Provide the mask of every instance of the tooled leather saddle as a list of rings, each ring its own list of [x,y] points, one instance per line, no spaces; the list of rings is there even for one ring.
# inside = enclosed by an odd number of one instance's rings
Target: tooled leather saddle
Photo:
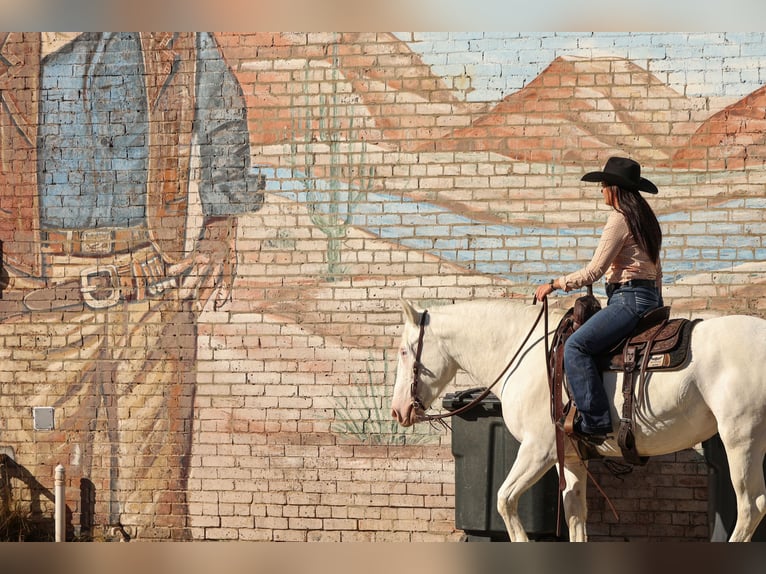
[[[618,433],[618,444],[626,462],[636,465],[645,465],[649,457],[642,457],[636,452],[634,433],[634,400],[638,396],[639,403],[644,397],[647,373],[656,370],[672,370],[681,368],[688,359],[692,328],[699,320],[692,321],[682,318],[670,319],[670,307],[663,307],[646,313],[631,334],[596,359],[601,371],[610,371],[623,373],[622,388],[623,404]],[[568,385],[564,386],[563,347],[567,338],[601,306],[591,294],[577,300],[574,307],[567,312],[560,322],[553,339],[548,358],[551,390],[553,420],[561,425],[568,435],[573,436],[572,427],[576,411]],[[569,401],[564,407],[562,388],[566,388]],[[586,447],[580,452],[593,456],[595,451]],[[583,313],[583,304],[588,308]],[[636,392],[636,379],[639,383]]]

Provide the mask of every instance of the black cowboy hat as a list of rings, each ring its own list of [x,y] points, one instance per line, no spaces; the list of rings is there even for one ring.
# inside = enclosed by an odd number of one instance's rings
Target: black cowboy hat
[[[632,191],[644,191],[653,194],[658,194],[658,188],[650,181],[640,176],[641,167],[637,162],[629,158],[617,157],[610,157],[607,161],[603,170],[586,173],[581,179],[582,181],[595,182],[605,182],[611,185],[616,185],[624,189]]]

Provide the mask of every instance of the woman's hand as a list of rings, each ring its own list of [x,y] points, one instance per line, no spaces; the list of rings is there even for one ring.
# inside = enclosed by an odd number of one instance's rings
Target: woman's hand
[[[554,282],[543,284],[538,286],[535,292],[535,300],[541,301],[554,291],[555,291]]]

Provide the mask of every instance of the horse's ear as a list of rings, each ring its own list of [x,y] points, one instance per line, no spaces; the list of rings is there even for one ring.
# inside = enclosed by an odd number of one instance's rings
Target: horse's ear
[[[415,309],[413,305],[404,299],[400,299],[400,303],[404,312],[406,320],[414,325],[419,325],[421,316],[421,313]]]

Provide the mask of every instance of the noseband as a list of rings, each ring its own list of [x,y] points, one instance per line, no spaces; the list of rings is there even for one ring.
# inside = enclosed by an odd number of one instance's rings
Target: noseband
[[[434,415],[425,414],[425,406],[417,393],[420,380],[421,359],[428,311],[424,310],[421,315],[419,326],[419,333],[413,370],[413,376],[410,389],[411,397],[411,405],[415,411],[424,413],[419,417],[417,422],[426,421],[437,421],[461,414],[471,409],[490,395],[492,389],[501,379],[505,373],[515,361],[530,338],[545,313],[546,317],[546,326],[545,330],[547,338],[547,299],[543,299],[540,311],[532,326],[516,352],[496,379],[478,396],[469,403],[460,408],[450,412]]]

